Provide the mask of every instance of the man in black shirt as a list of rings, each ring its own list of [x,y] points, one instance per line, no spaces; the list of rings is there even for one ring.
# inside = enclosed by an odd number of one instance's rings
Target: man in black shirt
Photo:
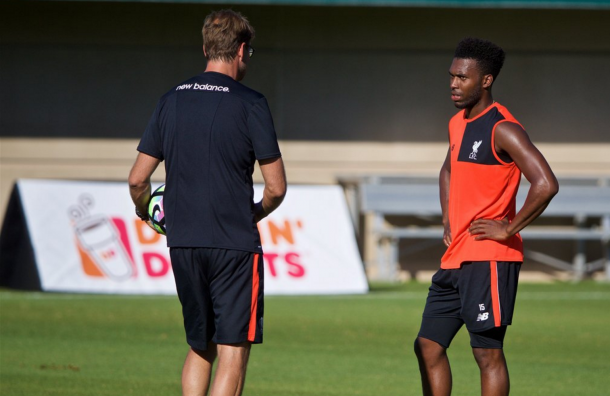
[[[151,191],[150,177],[160,162],[165,160],[166,178],[164,200],[167,239],[179,298],[182,305],[187,342],[190,346],[183,369],[182,386],[184,395],[206,395],[210,383],[212,366],[217,356],[219,360],[211,391],[212,396],[241,395],[251,343],[262,343],[263,291],[263,264],[261,242],[256,223],[278,207],[286,194],[285,172],[268,104],[263,95],[240,84],[254,50],[250,45],[255,31],[244,16],[228,9],[207,15],[202,31],[204,43],[203,50],[208,62],[205,72],[178,85],[161,97],[138,146],[139,154],[129,176],[130,192],[139,216],[148,223],[147,206]],[[257,160],[265,183],[262,201],[254,204],[252,174]]]

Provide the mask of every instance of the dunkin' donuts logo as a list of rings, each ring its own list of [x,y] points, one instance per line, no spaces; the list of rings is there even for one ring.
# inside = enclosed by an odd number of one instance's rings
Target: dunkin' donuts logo
[[[138,271],[127,227],[129,223],[122,218],[90,213],[94,203],[93,197],[88,194],[82,194],[79,198],[77,203],[69,208],[68,213],[74,230],[76,246],[79,254],[82,268],[85,275],[96,278],[108,278],[114,281],[121,282],[138,276]],[[136,218],[132,218],[137,238],[143,250],[141,257],[147,277],[157,278],[167,275],[171,266],[168,256],[152,250],[148,251],[147,247],[152,247],[160,242],[161,236],[153,231],[143,222]]]
[[[165,245],[165,238],[148,227],[146,223],[136,217],[125,219],[119,216],[110,216],[94,212],[94,198],[89,194],[80,194],[77,203],[71,206],[68,211],[74,234],[76,247],[78,252],[83,273],[89,277],[110,280],[116,282],[122,282],[142,276],[155,279],[168,275],[171,268],[170,260]],[[266,268],[266,274],[272,278],[297,279],[305,277],[307,273],[306,266],[303,262],[303,253],[297,243],[302,234],[304,227],[303,221],[299,219],[277,219],[273,220],[268,218],[258,224],[264,251],[264,260]]]
[[[303,223],[300,219],[294,220],[287,219],[279,220],[266,219],[258,225],[259,231],[264,249],[264,259],[269,275],[274,278],[281,277],[300,278],[306,276],[306,268],[302,261],[302,253],[298,251],[297,244],[297,239],[303,231]]]

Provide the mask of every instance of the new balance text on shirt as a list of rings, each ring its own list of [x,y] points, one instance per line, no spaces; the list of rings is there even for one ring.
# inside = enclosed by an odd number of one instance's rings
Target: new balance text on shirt
[[[229,88],[228,87],[212,85],[208,84],[200,84],[197,83],[193,84],[184,84],[177,87],[176,86],[176,90],[185,90],[189,89],[198,90],[215,91],[222,92],[229,92]]]

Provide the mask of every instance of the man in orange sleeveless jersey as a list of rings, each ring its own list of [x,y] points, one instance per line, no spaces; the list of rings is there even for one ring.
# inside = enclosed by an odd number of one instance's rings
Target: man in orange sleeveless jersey
[[[455,335],[464,324],[469,332],[474,356],[480,368],[482,396],[501,396],[509,394],[509,376],[502,348],[507,326],[511,324],[520,267],[523,260],[522,240],[518,233],[542,213],[558,190],[557,180],[544,157],[532,143],[521,124],[501,105],[493,100],[491,90],[503,64],[505,55],[503,50],[491,42],[474,38],[466,38],[458,44],[449,72],[450,76],[451,99],[460,111],[449,122],[449,148],[439,176],[440,196],[445,231],[443,241],[448,248],[441,260],[441,268],[433,277],[415,347],[422,379],[423,395],[451,395],[452,377],[446,351]],[[515,201],[522,173],[531,184],[525,203],[517,213]]]

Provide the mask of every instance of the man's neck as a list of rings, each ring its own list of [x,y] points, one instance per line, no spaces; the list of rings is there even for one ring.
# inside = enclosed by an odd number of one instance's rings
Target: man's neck
[[[238,67],[236,62],[213,61],[208,61],[205,72],[215,72],[227,75],[228,76],[235,80],[237,79],[238,71]]]
[[[466,109],[465,115],[467,119],[471,119],[478,116],[480,114],[491,105],[495,102],[494,101],[491,95],[483,95],[479,101],[472,107]]]

